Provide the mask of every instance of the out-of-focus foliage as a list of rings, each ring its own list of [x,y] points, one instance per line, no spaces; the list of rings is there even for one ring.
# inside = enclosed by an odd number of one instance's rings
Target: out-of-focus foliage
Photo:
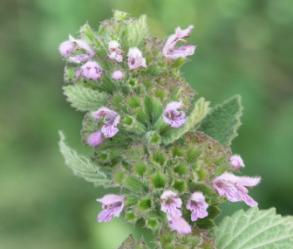
[[[0,212],[0,247],[7,249],[29,248],[34,249],[78,249],[111,249],[117,248],[120,242],[127,237],[130,229],[118,221],[102,226],[96,223],[95,218],[98,208],[95,199],[101,195],[103,190],[93,189],[92,186],[73,176],[65,166],[58,152],[58,129],[65,129],[67,136],[76,140],[71,141],[75,148],[82,150],[79,139],[80,123],[82,116],[68,106],[62,96],[63,64],[57,52],[58,45],[87,21],[93,26],[98,22],[110,16],[112,9],[120,9],[135,15],[146,14],[152,30],[157,35],[170,34],[177,25],[184,27],[191,23],[196,27],[191,40],[198,45],[198,50],[190,63],[185,66],[185,76],[195,89],[215,104],[234,94],[242,95],[244,107],[243,125],[234,144],[234,152],[241,153],[247,166],[245,170],[249,174],[263,176],[263,182],[253,193],[262,208],[276,206],[279,214],[293,214],[293,204],[291,196],[293,188],[292,174],[293,170],[292,150],[293,146],[293,32],[293,2],[289,0],[248,0],[244,1],[234,0],[118,0],[49,0],[1,0],[0,5],[0,146],[0,189],[1,193]],[[233,204],[234,209],[240,206]]]

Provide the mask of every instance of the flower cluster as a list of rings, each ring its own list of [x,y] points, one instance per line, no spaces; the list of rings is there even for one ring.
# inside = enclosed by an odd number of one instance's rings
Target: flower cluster
[[[248,188],[256,186],[260,181],[260,177],[246,177],[237,175],[245,165],[240,155],[233,155],[228,145],[214,138],[200,126],[210,112],[209,103],[202,98],[198,98],[193,90],[180,74],[180,67],[187,57],[194,54],[196,45],[178,45],[191,35],[193,25],[183,29],[179,27],[164,42],[150,35],[143,17],[137,20],[116,13],[113,18],[102,23],[98,32],[93,31],[88,25],[82,26],[79,39],[71,36],[59,46],[60,53],[66,62],[65,73],[67,81],[65,93],[69,102],[79,110],[86,111],[81,131],[82,141],[94,151],[91,161],[96,166],[96,170],[78,172],[86,178],[92,181],[100,176],[97,172],[101,172],[111,187],[116,189],[97,200],[102,208],[97,218],[97,222],[110,222],[113,218],[122,216],[129,222],[135,224],[143,220],[144,225],[155,233],[160,241],[160,234],[172,231],[185,236],[199,236],[204,243],[210,243],[211,239],[206,239],[197,228],[206,228],[213,224],[213,220],[219,212],[219,205],[226,199],[231,202],[243,201],[252,208],[258,204],[248,193]],[[185,243],[184,239],[179,243]]]
[[[161,210],[166,213],[171,229],[176,231],[181,234],[186,234],[191,233],[191,227],[182,217],[181,206],[182,208],[182,200],[178,197],[176,193],[169,190],[165,190],[161,196]],[[195,221],[199,219],[205,218],[208,214],[207,209],[209,204],[206,203],[204,195],[200,192],[194,192],[189,199],[185,207],[191,212],[191,221]]]
[[[103,69],[97,61],[93,60],[96,54],[89,44],[84,40],[76,39],[69,35],[69,40],[62,42],[59,47],[59,51],[61,55],[67,62],[75,64],[82,64],[76,71],[76,77],[79,78],[80,77],[87,80],[91,80],[96,81],[100,80],[103,74]],[[146,61],[141,51],[136,47],[132,47],[134,48],[129,48],[127,55],[128,55],[128,69],[133,70],[146,67]],[[111,40],[108,44],[108,58],[114,62],[119,63],[123,63],[123,52],[121,46],[119,42],[115,40]],[[121,80],[124,76],[124,72],[118,69],[112,72],[112,79],[117,80]]]

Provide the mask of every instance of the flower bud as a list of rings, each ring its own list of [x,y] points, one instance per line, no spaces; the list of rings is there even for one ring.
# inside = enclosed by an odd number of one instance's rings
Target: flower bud
[[[113,80],[117,80],[118,81],[123,79],[124,78],[124,74],[123,71],[119,70],[117,70],[112,73],[112,78]]]
[[[96,131],[96,132],[90,134],[87,139],[87,144],[91,146],[92,147],[96,147],[103,143],[104,138],[103,137],[102,133],[100,131]]]
[[[230,163],[232,167],[232,168],[236,169],[240,169],[240,168],[245,166],[243,161],[240,155],[232,155],[230,158]]]

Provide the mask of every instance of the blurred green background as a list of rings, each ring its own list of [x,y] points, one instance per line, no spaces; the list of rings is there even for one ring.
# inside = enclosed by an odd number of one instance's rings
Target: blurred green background
[[[79,139],[82,114],[74,111],[65,101],[61,91],[63,79],[63,63],[58,54],[57,48],[60,42],[67,38],[68,33],[74,34],[87,20],[95,28],[101,20],[111,17],[112,9],[124,10],[136,16],[144,13],[148,15],[152,31],[157,35],[161,36],[172,33],[175,27],[193,24],[195,28],[191,41],[199,46],[196,54],[184,68],[185,76],[195,89],[214,103],[219,102],[232,95],[238,93],[242,95],[245,109],[240,135],[233,145],[234,152],[241,154],[246,162],[245,174],[263,176],[263,183],[251,193],[259,201],[261,209],[276,206],[279,213],[293,215],[293,150],[293,4],[292,0],[139,0],[49,0],[1,0],[0,5],[0,170],[0,248],[7,249],[27,248],[32,249],[115,249],[119,243],[130,232],[129,228],[119,221],[104,225],[96,224],[96,213],[98,209],[95,199],[101,195],[100,191],[76,177],[65,167],[57,146],[58,137],[57,130],[62,128],[69,138],[71,144],[83,151]],[[225,206],[226,214],[244,206],[236,204],[232,204]]]

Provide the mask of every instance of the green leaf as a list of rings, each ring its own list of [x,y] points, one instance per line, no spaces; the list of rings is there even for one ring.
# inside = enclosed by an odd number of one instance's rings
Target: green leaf
[[[242,115],[242,111],[243,109],[240,96],[236,95],[223,103],[214,107],[207,117],[203,121],[201,125],[200,130],[217,140],[221,143],[225,145],[230,145],[233,139],[238,135],[237,131],[241,124],[241,120],[240,119]]]
[[[82,39],[91,44],[95,44],[97,41],[97,37],[94,30],[92,29],[88,23],[84,24],[80,29],[80,34]]]
[[[170,144],[174,142],[184,135],[184,134],[193,129],[205,118],[208,113],[210,109],[209,106],[209,102],[205,101],[205,98],[201,98],[193,104],[195,105],[187,118],[187,120],[184,126],[180,128],[176,129],[174,128],[165,133],[163,139],[162,139],[164,144],[166,145]]]
[[[252,208],[247,211],[241,210],[237,212],[230,217],[225,218],[219,226],[215,229],[216,241],[216,248],[219,249],[291,249],[293,244],[293,224],[292,217],[284,217],[277,215],[274,208],[267,210],[259,210],[256,208]]]
[[[94,111],[103,105],[104,105],[107,99],[107,95],[98,91],[89,88],[81,85],[68,85],[63,87],[64,94],[67,98],[67,100],[71,105],[71,106],[80,111]]]
[[[111,182],[108,178],[106,174],[97,166],[92,163],[88,158],[82,155],[79,155],[75,150],[68,146],[65,142],[65,137],[63,133],[64,132],[59,131],[60,140],[59,141],[59,147],[60,151],[64,158],[65,162],[66,165],[72,170],[75,175],[80,177],[86,180],[87,181],[92,183],[96,186],[110,187],[111,186]]]
[[[126,33],[127,35],[127,39],[128,47],[138,47],[148,35],[149,32],[145,14],[136,19],[132,20],[130,20],[132,21],[128,24]]]
[[[163,110],[161,102],[156,98],[154,97],[146,96],[144,100],[144,106],[146,114],[147,114],[149,123],[150,123],[153,125],[155,124],[157,120],[161,117]]]

